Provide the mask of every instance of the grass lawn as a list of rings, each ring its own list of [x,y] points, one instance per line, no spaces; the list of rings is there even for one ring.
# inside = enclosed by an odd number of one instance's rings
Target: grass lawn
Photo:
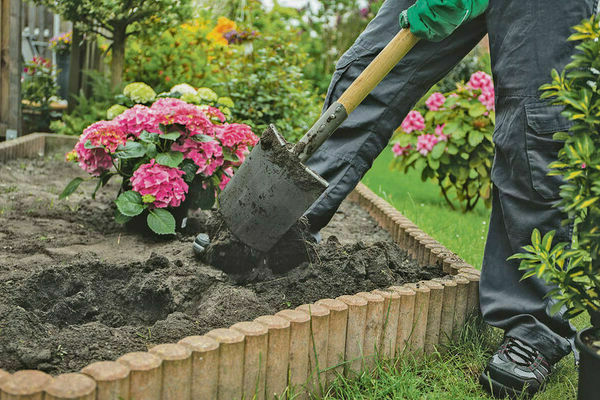
[[[479,385],[477,380],[488,359],[502,339],[501,331],[486,326],[481,321],[473,320],[466,327],[459,342],[443,355],[435,354],[418,361],[409,358],[378,362],[377,370],[372,374],[366,374],[351,380],[340,378],[324,398],[329,399],[416,399],[441,400],[486,399],[490,398]],[[389,169],[389,165],[392,158],[390,150],[386,150],[377,160],[363,181],[369,187],[392,204],[421,228],[475,267],[480,268],[486,235],[488,230],[489,210],[482,206],[468,214],[452,210],[448,207],[435,184],[421,181],[419,176],[413,172],[406,175]],[[560,362],[546,391],[535,396],[533,400],[563,400],[576,399],[577,372],[571,355]],[[580,318],[573,322],[579,329],[587,325],[587,318]]]

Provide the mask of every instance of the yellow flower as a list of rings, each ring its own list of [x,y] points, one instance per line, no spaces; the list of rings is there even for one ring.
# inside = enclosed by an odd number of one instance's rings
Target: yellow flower
[[[213,42],[224,46],[228,45],[228,41],[224,38],[223,34],[232,30],[236,30],[237,26],[235,22],[225,17],[219,17],[217,24],[213,30],[207,34],[207,39]]]

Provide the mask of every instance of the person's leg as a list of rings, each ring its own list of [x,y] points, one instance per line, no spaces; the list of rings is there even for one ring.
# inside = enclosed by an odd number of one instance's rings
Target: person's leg
[[[521,252],[523,246],[530,244],[532,230],[537,227],[544,234],[552,230],[557,230],[556,241],[571,241],[571,226],[561,224],[567,216],[554,206],[559,198],[560,177],[547,177],[549,163],[556,159],[562,143],[552,140],[553,133],[568,130],[570,124],[561,114],[561,108],[540,100],[539,86],[551,80],[550,71],[554,68],[560,70],[569,62],[575,45],[567,40],[573,26],[591,15],[598,5],[598,0],[491,0],[486,16],[489,33],[497,103],[496,107],[495,156],[491,179],[494,184],[492,213],[484,257],[480,288],[480,304],[484,319],[488,324],[503,329],[507,337],[518,340],[505,342],[488,366],[488,377],[508,386],[518,387],[519,379],[529,384],[533,392],[544,383],[552,365],[569,352],[574,331],[562,314],[551,315],[552,300],[545,297],[551,288],[542,280],[534,276],[522,281],[518,261],[506,261],[511,255]],[[539,371],[540,361],[530,355],[540,352],[545,362]],[[517,368],[507,351],[518,359],[525,367]],[[522,350],[529,347],[533,352]],[[534,373],[530,366],[540,373]]]
[[[312,231],[317,232],[328,223],[341,203],[354,188],[387,144],[393,132],[418,100],[477,44],[485,34],[484,18],[479,18],[462,27],[446,40],[438,43],[422,41],[406,56],[308,161],[307,165],[329,182],[329,187],[314,205],[306,212]],[[349,50],[339,59],[325,102],[325,109],[337,100],[379,52],[399,31],[398,17],[401,11],[409,7],[415,1],[401,0],[387,0],[378,14]]]

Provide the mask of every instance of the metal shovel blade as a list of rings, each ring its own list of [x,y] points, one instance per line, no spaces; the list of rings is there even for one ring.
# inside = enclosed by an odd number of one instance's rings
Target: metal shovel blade
[[[237,238],[250,247],[263,252],[270,250],[277,242],[319,197],[327,187],[328,183],[301,163],[297,157],[289,151],[287,143],[272,124],[263,134],[260,141],[254,148],[219,197],[220,210],[227,226]]]

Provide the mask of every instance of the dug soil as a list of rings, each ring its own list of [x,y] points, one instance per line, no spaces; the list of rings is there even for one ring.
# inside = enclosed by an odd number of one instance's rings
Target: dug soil
[[[76,165],[64,163],[58,156],[54,158],[13,161],[0,165],[0,367],[7,370],[38,369],[51,373],[74,372],[95,361],[115,359],[127,352],[146,350],[156,344],[177,341],[185,336],[202,334],[210,330],[321,299],[442,276],[442,272],[436,267],[419,268],[362,209],[349,202],[344,203],[327,229],[323,231],[324,240],[318,245],[303,241],[299,243],[305,251],[303,257],[294,246],[296,265],[286,265],[282,252],[247,263],[249,272],[242,274],[228,274],[193,256],[192,243],[196,233],[214,230],[215,212],[194,212],[189,220],[187,229],[173,237],[157,237],[134,232],[114,223],[112,201],[119,189],[119,182],[113,182],[99,192],[95,200],[89,198],[96,182],[88,181],[65,201],[58,201],[58,195],[72,178],[85,175]]]

